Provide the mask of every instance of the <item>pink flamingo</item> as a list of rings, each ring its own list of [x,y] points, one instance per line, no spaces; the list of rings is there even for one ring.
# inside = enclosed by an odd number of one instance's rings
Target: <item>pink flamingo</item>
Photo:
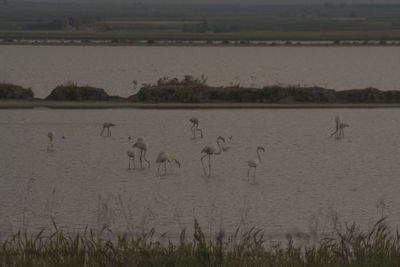
[[[199,121],[197,117],[193,117],[189,120],[192,124],[191,131],[193,132],[193,136],[195,139],[196,135],[196,131],[199,131],[201,135],[201,138],[203,138],[203,133],[201,129],[199,127]]]
[[[129,165],[128,170],[132,169],[131,168],[131,160],[133,163],[133,169],[136,169],[135,163],[134,159],[135,160],[136,155],[135,151],[131,150],[128,150],[127,153],[127,155],[129,159]]]
[[[257,166],[261,163],[261,158],[260,154],[261,150],[263,152],[266,150],[262,147],[257,147],[257,156],[258,158],[254,160],[247,161],[249,167],[247,175],[248,177],[248,182],[249,180],[249,176],[251,167],[252,168],[254,168],[254,172],[253,176],[254,178],[256,174],[256,170]]]
[[[55,138],[56,137],[55,132],[52,131],[47,133],[49,134],[47,135],[49,139],[49,142],[47,148],[47,152],[53,151],[53,142]]]
[[[100,134],[100,136],[103,136],[103,133],[106,128],[108,129],[107,136],[111,136],[111,132],[110,128],[114,126],[116,126],[116,125],[110,122],[106,122],[103,124],[103,128]]]
[[[155,162],[159,164],[157,172],[157,175],[159,175],[159,172],[161,164],[164,163],[164,175],[166,175],[166,163],[169,162],[175,161],[176,164],[180,167],[181,167],[181,163],[176,159],[171,157],[168,152],[160,152]]]
[[[135,149],[135,147],[139,149],[140,151],[140,168],[142,168],[142,157],[148,164],[148,168],[150,168],[150,160],[149,162],[146,158],[146,155],[148,147],[148,144],[145,142],[143,137],[139,137],[136,142],[133,146]]]
[[[221,136],[219,136],[216,141],[217,142],[217,146],[212,146],[214,147],[207,146],[202,149],[201,153],[206,153],[202,158],[201,156],[201,161],[203,168],[205,176],[206,174],[207,176],[206,171],[203,161],[203,160],[207,155],[209,159],[209,176],[208,174],[209,178],[211,174],[211,155],[220,155],[224,149],[220,143],[219,141],[223,141],[225,144],[225,139]],[[218,149],[217,147],[218,145]]]

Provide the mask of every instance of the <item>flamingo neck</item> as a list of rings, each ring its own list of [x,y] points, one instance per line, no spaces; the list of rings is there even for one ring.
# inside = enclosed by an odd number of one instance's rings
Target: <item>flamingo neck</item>
[[[257,154],[259,162],[261,163],[261,161],[260,150],[257,150]]]
[[[217,144],[219,149],[217,150],[219,151],[214,154],[218,155],[222,153],[221,143],[220,145],[220,139],[217,139]]]
[[[178,160],[174,158],[173,157],[173,162],[174,160],[176,164],[180,167],[180,164]]]

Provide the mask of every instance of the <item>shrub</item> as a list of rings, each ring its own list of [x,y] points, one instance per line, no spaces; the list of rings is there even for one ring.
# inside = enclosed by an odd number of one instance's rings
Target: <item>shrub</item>
[[[6,83],[0,83],[0,99],[5,100],[32,100],[34,96],[33,91],[29,88],[24,88],[20,86],[15,85]]]

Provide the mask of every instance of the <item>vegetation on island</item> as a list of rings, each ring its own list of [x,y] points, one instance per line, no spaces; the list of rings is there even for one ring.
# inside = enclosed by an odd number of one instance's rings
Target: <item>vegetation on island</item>
[[[32,100],[34,96],[33,92],[30,88],[26,88],[16,85],[5,83],[0,83],[0,100],[11,100],[9,99],[16,100]]]
[[[110,96],[104,89],[87,86],[79,86],[75,83],[71,82],[64,85],[57,86],[55,89],[53,89],[49,96],[46,97],[45,100],[62,101],[100,101],[117,100],[122,98],[115,96]]]
[[[137,234],[115,234],[107,227],[100,231],[86,230],[80,233],[69,234],[57,228],[50,233],[43,231],[35,235],[20,232],[0,243],[0,266],[7,266],[113,266],[280,266],[340,267],[353,266],[400,266],[400,236],[398,231],[394,232],[389,229],[383,218],[367,231],[362,231],[353,223],[342,228],[335,225],[330,233],[323,236],[310,245],[298,245],[294,238],[288,235],[287,242],[270,245],[263,232],[254,228],[240,235],[238,229],[235,233],[227,234],[222,231],[216,233],[215,238],[207,238],[198,223],[195,220],[193,237],[187,237],[186,230],[182,231],[178,240],[171,241],[166,238],[164,233],[157,237],[154,229],[147,233]]]
[[[130,97],[129,100],[137,102],[166,103],[170,102],[179,103],[289,103],[388,103],[400,103],[400,91],[382,91],[372,88],[338,91],[319,87],[283,86],[278,85],[268,86],[261,88],[248,88],[242,87],[238,84],[226,87],[219,87],[207,86],[206,79],[203,75],[200,79],[187,75],[181,80],[175,78],[171,79],[165,78],[159,79],[156,85],[149,85],[145,84],[138,93]]]
[[[124,102],[147,103],[264,103],[293,104],[297,103],[314,104],[395,104],[400,102],[400,91],[395,90],[387,91],[383,91],[373,88],[358,89],[338,91],[331,89],[327,89],[315,86],[311,87],[273,85],[260,88],[251,88],[241,87],[239,83],[224,87],[209,86],[205,75],[198,78],[188,75],[181,79],[175,78],[162,78],[158,80],[156,84],[143,84],[137,93],[126,98],[118,96],[110,96],[104,89],[92,87],[87,85],[81,86],[71,82],[63,85],[57,86],[43,101],[109,101]],[[18,99],[33,100],[33,93],[31,89],[27,89],[11,84],[0,84],[0,99]]]

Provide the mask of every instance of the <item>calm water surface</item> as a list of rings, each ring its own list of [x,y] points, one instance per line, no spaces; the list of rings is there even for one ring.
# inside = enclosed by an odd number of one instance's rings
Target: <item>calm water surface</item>
[[[6,236],[18,229],[34,231],[51,226],[52,219],[67,231],[80,231],[86,226],[100,228],[106,223],[115,231],[137,231],[148,230],[152,227],[173,237],[186,227],[191,228],[195,217],[209,235],[221,229],[232,231],[238,227],[245,229],[255,225],[278,239],[289,233],[307,233],[328,230],[331,215],[337,214],[343,222],[356,222],[366,227],[374,223],[381,214],[388,215],[391,226],[397,227],[400,217],[400,166],[400,142],[398,137],[400,129],[400,109],[338,109],[220,110],[146,110],[124,109],[102,110],[59,110],[36,109],[32,110],[0,110],[0,180],[0,234]],[[149,144],[148,156],[152,164],[151,169],[127,170],[128,162],[126,151],[131,148],[133,141],[128,140],[128,135],[134,139],[143,135]],[[209,178],[204,177],[200,159],[200,151],[206,145],[213,145],[218,135],[233,137],[225,144],[232,148],[221,155],[212,158],[213,175]],[[168,151],[183,163],[181,168],[170,164],[167,176],[157,177],[155,161],[159,151]],[[247,183],[247,160],[254,159],[256,146],[264,146],[266,150],[262,157],[263,161],[258,169],[255,182]],[[350,127],[345,129],[345,139],[338,141],[328,137],[334,127],[335,114],[341,114]],[[205,139],[192,139],[188,119],[193,115],[198,116],[205,133]],[[118,125],[112,129],[112,138],[99,137],[103,121],[112,121]],[[55,152],[46,153],[47,134],[50,130],[56,131]]]
[[[182,77],[187,74],[199,77],[203,74],[207,76],[209,84],[226,86],[239,83],[243,86],[252,86],[259,87],[276,84],[309,86],[316,85],[337,90],[374,87],[384,90],[400,89],[400,47],[87,47],[57,46],[0,46],[0,82],[8,82],[32,88],[37,97],[45,97],[58,85],[72,81],[82,85],[88,84],[106,89],[111,94],[128,96],[137,92],[132,83],[135,79],[139,86],[143,83],[154,83],[161,77]]]

